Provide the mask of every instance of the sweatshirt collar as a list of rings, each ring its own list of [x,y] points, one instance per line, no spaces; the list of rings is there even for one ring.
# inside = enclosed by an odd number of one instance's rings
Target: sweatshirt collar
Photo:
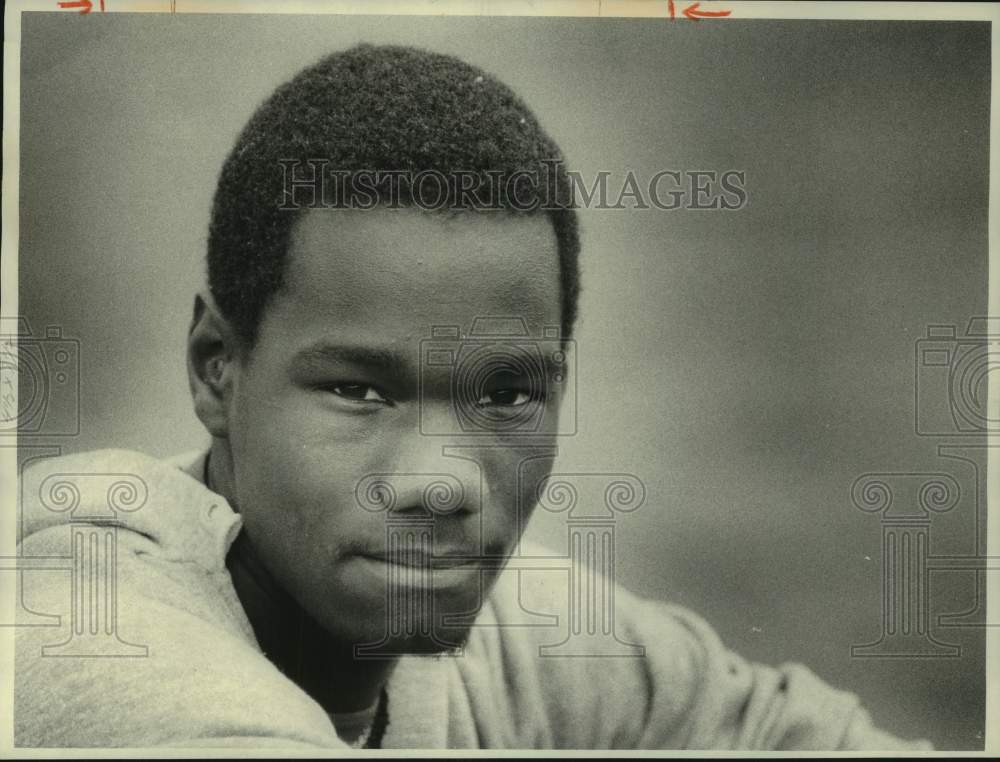
[[[447,656],[414,656],[402,656],[387,684],[388,704],[388,723],[382,744],[383,748],[430,749],[446,748],[448,737],[448,681]],[[198,497],[203,513],[213,504],[218,513],[213,531],[219,560],[224,565],[226,556],[242,525],[242,520],[222,496],[208,490],[202,482],[208,450],[180,454],[165,461],[197,483],[204,495]]]

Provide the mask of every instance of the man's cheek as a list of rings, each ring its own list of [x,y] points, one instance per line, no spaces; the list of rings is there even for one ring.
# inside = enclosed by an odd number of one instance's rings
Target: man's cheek
[[[556,450],[555,446],[541,446],[528,449],[518,448],[517,457],[509,458],[500,468],[495,470],[491,487],[494,498],[491,502],[497,510],[502,512],[505,523],[509,528],[507,534],[522,533],[536,506],[539,493],[552,469]]]

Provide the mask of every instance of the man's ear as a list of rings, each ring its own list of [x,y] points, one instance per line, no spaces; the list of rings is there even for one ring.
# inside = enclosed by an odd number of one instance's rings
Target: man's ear
[[[203,292],[195,296],[193,319],[189,330],[187,346],[187,364],[189,383],[197,416],[213,437],[228,438],[229,409],[235,375],[239,361],[241,346],[229,322],[222,316],[209,293]]]

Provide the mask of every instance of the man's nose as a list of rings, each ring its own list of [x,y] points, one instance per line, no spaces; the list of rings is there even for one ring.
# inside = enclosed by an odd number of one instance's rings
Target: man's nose
[[[445,455],[443,443],[431,437],[416,436],[398,447],[392,462],[392,469],[367,475],[358,483],[357,496],[361,506],[371,511],[387,511],[435,516],[471,514],[481,512],[483,503],[481,470],[477,463],[469,459]]]

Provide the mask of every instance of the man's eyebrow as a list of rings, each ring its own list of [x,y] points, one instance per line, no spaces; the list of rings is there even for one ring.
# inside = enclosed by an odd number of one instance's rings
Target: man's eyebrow
[[[405,355],[386,348],[360,345],[342,345],[326,343],[317,343],[300,350],[292,359],[292,367],[319,367],[335,363],[352,365],[369,368],[373,368],[401,375],[410,369],[410,363]]]

